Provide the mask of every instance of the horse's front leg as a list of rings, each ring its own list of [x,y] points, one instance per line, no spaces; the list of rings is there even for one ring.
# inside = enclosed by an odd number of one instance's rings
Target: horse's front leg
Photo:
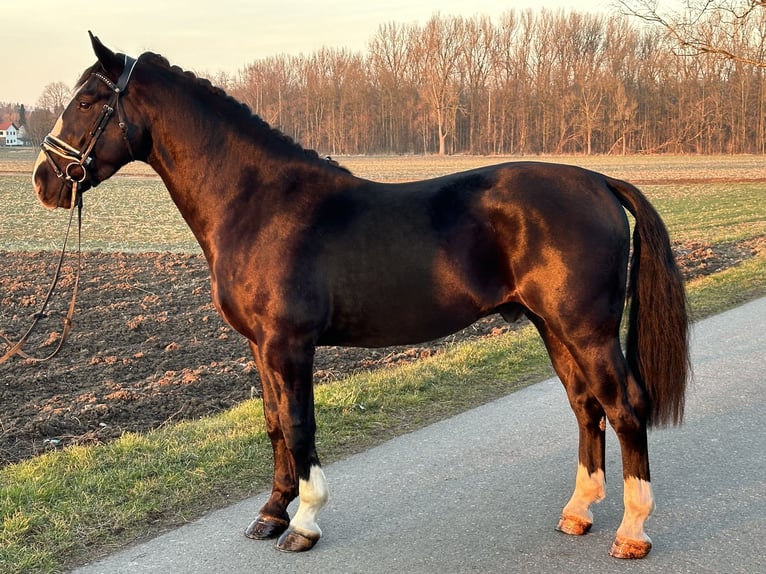
[[[257,347],[251,341],[250,346],[260,374],[265,422],[267,431],[273,450],[273,483],[271,497],[261,509],[257,517],[248,527],[245,532],[246,536],[253,539],[262,540],[279,537],[289,526],[290,518],[286,508],[298,494],[298,482],[292,457],[285,441],[279,420],[278,409],[281,393],[270,372],[262,366]]]
[[[253,538],[268,538],[278,535],[277,548],[284,551],[305,551],[313,547],[322,535],[317,522],[317,514],[328,500],[328,488],[315,448],[315,424],[312,377],[313,344],[297,345],[294,336],[289,344],[270,342],[253,348],[263,385],[264,412],[274,453],[274,482],[271,496],[260,512],[258,518],[248,527],[246,534]],[[286,508],[297,492],[300,502],[299,507],[293,519],[289,520]]]

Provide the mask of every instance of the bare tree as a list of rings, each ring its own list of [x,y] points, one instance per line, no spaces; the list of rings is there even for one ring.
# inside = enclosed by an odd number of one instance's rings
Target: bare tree
[[[647,22],[662,26],[678,46],[681,53],[689,55],[712,54],[734,61],[758,67],[766,67],[766,54],[764,54],[764,40],[766,36],[766,0],[684,0],[680,11],[660,10],[657,0],[618,0],[620,4],[629,15],[637,17]]]
[[[489,114],[489,79],[495,61],[496,43],[496,29],[488,17],[475,17],[466,22],[465,29],[465,36],[458,64],[464,78],[463,83],[467,84],[467,100],[466,115],[468,123],[466,148],[472,153],[486,151],[486,138],[479,142],[485,108]]]
[[[399,24],[392,22],[381,26],[370,41],[367,61],[373,94],[377,105],[380,124],[380,139],[384,149],[400,153],[414,150],[414,146],[410,141],[412,118],[416,105],[417,90],[413,48],[419,41],[419,28],[413,24]]]
[[[40,143],[53,127],[57,117],[54,113],[47,109],[43,108],[38,108],[29,113],[26,126],[27,132],[27,137],[31,143],[36,144]]]
[[[456,87],[456,79],[466,28],[464,19],[456,17],[445,17],[433,16],[422,31],[422,49],[421,72],[423,80],[424,97],[428,102],[435,117],[437,130],[439,155],[446,155],[446,140],[451,130],[450,120],[454,118],[459,99]]]
[[[62,82],[57,82],[46,85],[37,103],[38,107],[49,111],[55,116],[59,116],[63,111],[66,104],[71,99],[71,90],[67,85]]]
[[[599,16],[570,13],[566,21],[566,26],[563,30],[563,37],[567,39],[566,53],[571,61],[572,77],[572,90],[577,99],[573,106],[578,118],[575,132],[582,143],[581,145],[587,155],[592,155],[594,133],[601,128],[600,121],[601,111],[606,99],[605,87],[606,83],[602,69],[606,51],[604,22]]]
[[[259,60],[243,70],[229,90],[269,122],[303,144],[325,153],[507,153],[516,154],[559,153],[766,153],[766,67],[754,66],[742,59],[709,56],[689,57],[691,49],[682,50],[662,26],[639,26],[635,18],[577,14],[570,11],[509,11],[496,24],[487,18],[435,17],[427,24],[384,24],[369,43],[367,55],[326,48],[309,55],[273,57]],[[704,19],[696,19],[709,38],[724,41],[729,53],[766,61],[766,12],[758,4],[733,28],[722,25],[722,13],[709,12]],[[705,0],[708,9],[725,0]],[[621,0],[625,3],[651,0]]]

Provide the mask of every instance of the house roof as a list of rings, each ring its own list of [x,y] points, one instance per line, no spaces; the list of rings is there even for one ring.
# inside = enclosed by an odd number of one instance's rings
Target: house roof
[[[12,126],[18,130],[18,126],[13,122],[0,122],[0,131],[4,131],[8,129]]]

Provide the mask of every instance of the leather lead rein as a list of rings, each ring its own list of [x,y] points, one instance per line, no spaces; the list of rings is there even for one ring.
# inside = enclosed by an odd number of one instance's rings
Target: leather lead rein
[[[38,362],[48,361],[57,355],[68,338],[72,325],[82,265],[81,252],[81,223],[82,199],[81,194],[78,190],[78,182],[72,182],[72,205],[66,233],[54,277],[39,311],[33,315],[33,322],[23,336],[15,343],[4,335],[0,336],[10,347],[0,358],[0,364],[4,363],[13,356],[18,355],[23,359]],[[51,353],[43,357],[35,357],[30,355],[23,350],[24,346],[40,320],[45,317],[45,312],[59,280],[76,207],[78,217],[78,225],[77,266],[72,294],[66,315],[63,321],[63,330],[57,345]]]

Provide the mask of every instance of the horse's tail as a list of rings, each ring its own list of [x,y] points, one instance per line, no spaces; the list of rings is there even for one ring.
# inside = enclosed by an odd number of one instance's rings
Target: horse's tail
[[[688,347],[688,321],[686,296],[681,275],[672,252],[667,230],[659,215],[646,198],[636,187],[623,181],[607,178],[606,183],[622,204],[634,216],[633,251],[628,290],[630,300],[628,333],[626,343],[626,357],[632,373],[645,388],[649,396],[648,425],[653,426],[664,426],[670,423],[680,424],[683,417],[686,386],[691,372]]]

